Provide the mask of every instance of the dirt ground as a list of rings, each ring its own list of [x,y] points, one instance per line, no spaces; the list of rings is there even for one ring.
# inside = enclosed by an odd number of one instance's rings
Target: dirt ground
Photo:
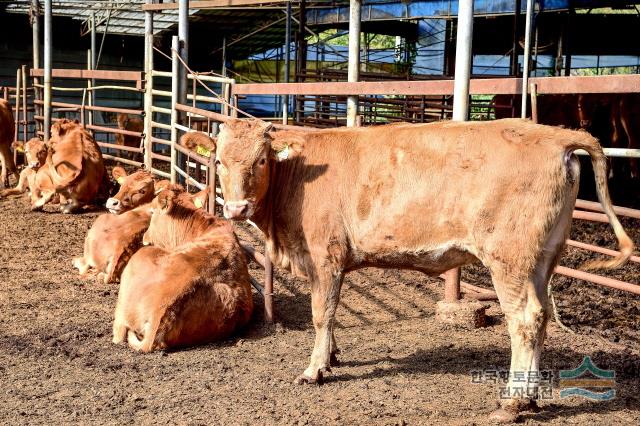
[[[5,424],[127,424],[171,423],[184,424],[488,424],[487,416],[495,407],[498,385],[472,383],[471,370],[508,370],[510,349],[507,332],[497,305],[489,301],[490,327],[470,331],[443,326],[434,319],[435,302],[443,297],[442,282],[414,272],[368,269],[349,273],[343,289],[336,332],[343,365],[334,369],[323,386],[293,386],[292,381],[306,366],[313,342],[308,284],[277,272],[275,301],[278,323],[275,327],[263,326],[259,295],[253,321],[240,335],[224,342],[177,352],[141,355],[111,343],[111,328],[118,287],[80,280],[70,261],[82,252],[83,238],[99,211],[65,217],[49,205],[44,213],[28,213],[26,199],[0,200],[0,423]],[[587,354],[599,367],[616,370],[616,398],[610,401],[594,402],[577,398],[560,399],[557,388],[552,399],[541,402],[543,412],[523,416],[526,424],[640,424],[640,297],[557,276],[553,284],[560,317],[576,334],[568,334],[551,321],[542,361],[542,370],[553,370],[557,378],[558,370],[576,368]],[[607,225],[575,223],[572,238],[615,247],[615,241]],[[491,283],[483,267],[464,267],[463,280],[488,287]],[[571,248],[560,263],[575,267],[592,255]],[[639,281],[640,269],[636,263],[612,274],[616,277]],[[634,240],[640,244],[639,221],[624,221]],[[261,281],[263,272],[252,264],[252,274]],[[245,229],[239,230],[242,239],[253,239]]]

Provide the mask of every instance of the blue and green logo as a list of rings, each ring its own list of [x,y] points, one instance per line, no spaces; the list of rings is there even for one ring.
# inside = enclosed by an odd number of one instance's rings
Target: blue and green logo
[[[603,370],[594,365],[590,357],[586,356],[578,367],[572,370],[561,370],[559,374],[560,396],[562,398],[573,396],[581,396],[594,401],[604,401],[613,399],[616,395],[615,386],[615,370]]]

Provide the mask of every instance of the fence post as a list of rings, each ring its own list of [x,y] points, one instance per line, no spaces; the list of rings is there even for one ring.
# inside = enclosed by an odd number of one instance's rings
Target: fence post
[[[87,101],[89,106],[92,107],[94,106],[94,93],[93,88],[92,79],[87,79],[88,97]],[[88,121],[89,125],[94,125],[94,116],[93,111],[90,107],[88,110]],[[87,50],[87,69],[90,70],[93,68],[91,63],[92,59],[91,54],[91,50]],[[93,130],[91,130],[92,135],[95,137]]]
[[[530,86],[531,106],[532,120],[534,123],[538,123],[537,99],[537,84],[535,83],[531,83]]]
[[[22,65],[21,69],[22,79],[22,95],[23,123],[22,121],[23,127],[23,141],[26,142],[28,138],[27,139],[28,133],[28,122],[27,99],[27,86],[26,69],[26,65]],[[17,157],[17,153],[14,153],[14,156]],[[14,158],[14,164],[16,159],[18,158]]]
[[[151,170],[152,164],[153,140],[152,142],[153,132],[152,122],[153,116],[153,74],[152,76],[154,63],[153,60],[153,12],[149,11],[145,11],[145,48],[144,52],[145,66],[144,70],[145,72],[144,116],[144,165],[147,170]],[[146,0],[147,5],[152,2]]]
[[[174,126],[177,124],[178,116],[177,106],[179,87],[179,75],[178,46],[178,36],[172,36],[172,66],[171,111],[171,165],[170,176],[171,183],[176,183],[177,171],[176,173],[177,153],[175,146],[177,142],[177,128]]]
[[[15,105],[15,111],[14,120],[15,124],[14,131],[14,141],[17,141],[19,136],[20,114],[21,109],[20,106],[21,102],[20,101],[21,88],[22,82],[21,84],[22,77],[21,79],[22,74],[19,68],[16,73],[16,82]],[[14,152],[14,158],[15,156],[15,150]]]

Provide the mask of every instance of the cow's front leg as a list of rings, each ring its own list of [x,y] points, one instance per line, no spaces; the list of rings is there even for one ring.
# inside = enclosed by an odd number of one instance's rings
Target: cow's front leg
[[[343,277],[342,271],[334,271],[322,270],[312,284],[312,310],[313,322],[316,334],[314,347],[309,365],[302,375],[298,376],[295,383],[299,384],[308,383],[322,384],[324,372],[330,371],[332,349],[337,350],[333,336],[333,328],[336,310],[338,304]]]
[[[50,192],[43,192],[39,198],[32,204],[31,211],[41,211],[45,204],[46,204],[52,199],[55,194],[56,193],[52,191]]]
[[[61,204],[60,209],[63,214],[68,214],[72,213],[80,207],[80,203],[78,201],[75,197],[71,197],[66,204]]]

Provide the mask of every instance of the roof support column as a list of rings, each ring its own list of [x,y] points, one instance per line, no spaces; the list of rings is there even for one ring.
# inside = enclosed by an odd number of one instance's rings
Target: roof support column
[[[178,48],[180,57],[184,62],[188,64],[188,26],[189,4],[189,0],[179,0],[178,27],[178,37],[179,43]],[[182,104],[186,104],[187,94],[187,80],[186,76],[187,72],[186,68],[181,64],[179,67],[179,87],[178,102]]]
[[[152,156],[151,158],[153,144],[152,140],[153,132],[152,122],[153,114],[152,110],[153,100],[152,89],[153,91],[153,78],[152,74],[153,68],[153,20],[154,16],[152,11],[145,11],[145,30],[144,53],[145,90],[144,99],[144,109],[145,113],[144,118],[144,163],[147,170],[151,170],[152,164]],[[146,0],[146,4],[151,4],[153,0]]]
[[[32,44],[33,66],[34,69],[38,69],[41,65],[40,60],[40,21],[39,0],[31,0],[31,13],[32,35]],[[34,93],[35,99],[41,100],[39,95],[40,93],[39,89],[34,85]],[[40,84],[39,78],[35,77],[33,79],[34,84]],[[34,104],[38,115],[43,114],[39,110],[39,106]],[[39,128],[40,122],[36,120],[36,131],[41,129]]]
[[[469,87],[472,59],[473,12],[473,0],[460,0],[459,3],[456,46],[454,93],[453,120],[460,121],[464,121],[468,120],[469,95]]]
[[[533,0],[527,0],[526,22],[525,33],[524,60],[523,65],[521,107],[521,118],[527,118],[527,113],[528,83],[530,69],[531,51],[531,36],[532,30],[533,8]]]
[[[291,16],[292,18],[291,2],[288,0],[286,10],[285,38],[285,42],[284,63],[285,61],[284,70],[284,83],[288,83],[290,75],[290,60],[291,28]],[[289,98],[286,94],[282,96],[282,121],[284,125],[288,124],[288,110]]]
[[[90,50],[91,54],[90,59],[90,69],[95,70],[97,65],[96,60],[97,51],[96,48],[96,18],[95,11],[91,11],[91,46]],[[91,94],[90,94],[92,102],[92,106],[96,106],[95,97],[95,91],[91,91]],[[96,86],[96,80],[92,78],[91,82],[91,86],[94,87]],[[93,122],[90,124],[94,124]]]
[[[348,75],[348,82],[357,82],[359,79],[360,57],[361,12],[362,0],[350,0],[349,40]],[[358,96],[349,96],[347,99],[347,127],[353,127],[357,125],[358,107]]]
[[[44,130],[44,141],[48,142],[50,136],[51,118],[51,90],[52,68],[52,0],[45,0],[44,27],[44,115]]]

